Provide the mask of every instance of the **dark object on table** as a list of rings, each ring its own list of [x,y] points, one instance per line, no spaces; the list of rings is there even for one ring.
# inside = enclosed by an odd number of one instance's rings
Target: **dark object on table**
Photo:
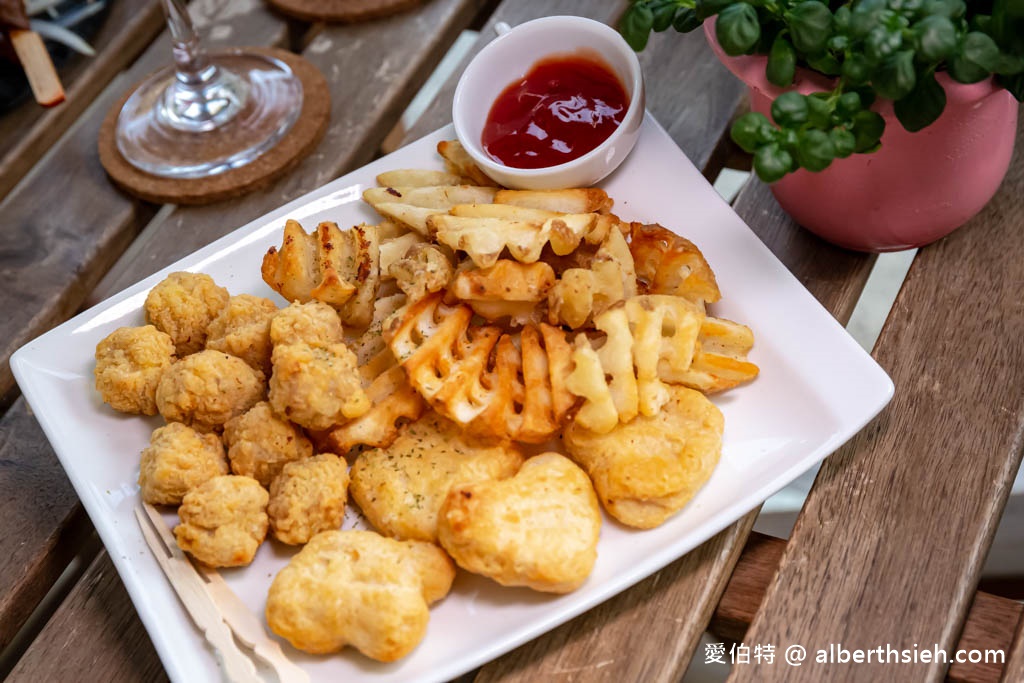
[[[107,16],[112,0],[66,0],[53,7],[55,17],[45,14],[40,17],[68,29],[88,42],[97,33]],[[23,70],[6,36],[6,31],[0,31],[0,116],[33,96]],[[87,59],[66,46],[51,40],[44,40],[46,47],[58,71],[78,59]],[[0,0],[0,22],[5,30],[8,26],[7,22],[12,6],[22,6],[21,0]],[[89,5],[102,4],[102,9],[97,12],[84,11]],[[15,28],[28,28],[27,21],[24,26],[11,25]]]
[[[304,21],[355,22],[385,17],[407,10],[419,4],[422,0],[267,0],[269,5],[283,13]]]

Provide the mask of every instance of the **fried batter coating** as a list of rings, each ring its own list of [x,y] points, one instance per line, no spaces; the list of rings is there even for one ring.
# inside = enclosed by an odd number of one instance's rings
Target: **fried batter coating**
[[[276,538],[286,544],[299,545],[307,543],[313,536],[322,531],[340,529],[344,516],[349,478],[346,462],[333,454],[321,454],[299,461],[287,463],[271,483],[268,510],[271,527]]]
[[[174,364],[163,373],[156,392],[156,401],[159,412],[168,422],[182,422],[202,432],[216,431],[231,418],[241,414],[263,399],[266,387],[263,374],[235,356],[212,350],[205,350],[189,356]]]
[[[128,413],[151,415],[158,414],[155,397],[157,386],[163,373],[174,361],[174,346],[169,336],[152,325],[134,328],[124,326],[114,331],[98,344],[96,350],[95,384],[104,401],[116,410]]]
[[[300,343],[274,347],[273,355],[273,374],[270,381],[270,402],[275,412],[309,429],[324,430],[368,412],[371,404],[362,386],[355,355],[342,343],[319,345]]]
[[[564,443],[570,455],[590,474],[599,497],[608,513],[626,525],[643,529],[656,527],[685,506],[709,478],[720,457],[724,421],[721,411],[700,392],[680,386],[668,386],[669,399],[655,416],[641,415],[605,434],[597,434],[573,422],[564,433]]]
[[[353,497],[369,521],[382,533],[400,540],[410,539],[437,542],[438,514],[448,492],[454,485],[482,480],[504,479],[515,474],[523,464],[523,454],[512,444],[472,438],[453,423],[432,411],[418,421],[405,427],[390,447],[362,452],[352,467],[350,489]]]
[[[249,477],[226,475],[211,479],[186,494],[178,511],[181,522],[174,530],[179,547],[206,565],[213,567],[230,567],[247,565],[251,563],[259,546],[265,538],[268,528],[267,506],[269,497],[267,491],[255,480]]]
[[[171,423],[155,430],[151,436],[150,445],[142,451],[138,482],[143,500],[150,504],[179,505],[187,492],[212,478],[228,474],[229,470],[222,443],[216,435],[199,433],[180,423]]]
[[[280,311],[272,318],[270,326],[270,339],[274,346],[299,343],[320,344],[330,344],[343,341],[343,327],[337,311],[328,304],[315,300],[305,303],[295,302]]]
[[[269,403],[263,401],[255,405],[245,413],[229,420],[224,427],[224,441],[228,448],[228,456],[233,474],[254,477],[263,487],[268,487],[286,464],[310,457],[314,451],[309,440],[296,425],[279,417],[272,411]]]
[[[177,355],[181,357],[200,351],[205,346],[209,324],[228,303],[230,296],[225,288],[217,286],[210,276],[199,273],[177,272],[171,274],[151,290],[145,302],[146,320],[170,336],[176,348]]]
[[[446,596],[456,573],[451,561],[437,546],[421,542],[399,542],[368,531],[325,531],[315,536],[274,578],[267,600],[266,618],[271,630],[301,650],[316,654],[332,653],[351,645],[370,658],[384,662],[394,661],[410,653],[424,637],[429,617],[428,605]]]
[[[226,307],[211,322],[208,328],[207,348],[228,353],[243,359],[251,366],[269,375],[271,367],[271,342],[269,333],[271,320],[279,310],[270,299],[244,294],[231,297]]]
[[[536,456],[528,460],[514,477],[498,481],[479,481],[454,486],[449,492],[439,514],[438,534],[441,544],[461,568],[489,577],[505,586],[526,586],[541,592],[568,593],[580,587],[592,571],[596,560],[601,518],[597,498],[587,474],[566,457],[553,452]]]

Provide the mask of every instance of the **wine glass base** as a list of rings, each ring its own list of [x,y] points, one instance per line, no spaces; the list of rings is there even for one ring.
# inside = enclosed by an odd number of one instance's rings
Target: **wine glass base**
[[[184,86],[177,81],[173,68],[162,69],[142,82],[126,102],[118,118],[116,136],[118,152],[133,166],[154,176],[173,178],[197,178],[213,176],[248,164],[279,142],[293,126],[302,109],[303,85],[287,64],[271,56],[243,50],[232,50],[210,54],[209,62],[217,70],[208,82]]]

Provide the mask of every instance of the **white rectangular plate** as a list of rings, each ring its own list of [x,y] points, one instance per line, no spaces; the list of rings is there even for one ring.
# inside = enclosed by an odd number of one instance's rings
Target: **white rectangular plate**
[[[758,380],[713,399],[727,418],[722,459],[709,482],[683,511],[656,530],[636,531],[605,521],[595,571],[582,588],[566,596],[543,595],[524,589],[507,589],[461,571],[451,595],[433,609],[427,637],[410,656],[392,665],[377,664],[348,649],[338,655],[313,657],[285,648],[318,681],[445,681],[478,666],[564,622],[630,586],[701,544],[843,444],[884,407],[894,392],[890,379],[798,282],[719,196],[649,114],[637,146],[623,166],[602,185],[616,201],[614,210],[622,219],[661,223],[697,243],[717,274],[724,299],[713,307],[713,314],[750,325],[758,339],[751,359],[762,368]],[[378,219],[359,197],[379,172],[399,168],[441,168],[435,143],[455,136],[449,126],[253,222],[71,320],[23,347],[12,358],[13,371],[101,536],[173,681],[219,681],[216,659],[190,621],[145,544],[131,512],[137,502],[138,456],[159,420],[119,415],[103,404],[91,385],[95,344],[117,327],[143,325],[142,305],[149,289],[173,270],[204,271],[232,292],[278,297],[260,280],[260,262],[265,250],[280,241],[285,217],[299,220],[308,230],[324,219],[346,226]],[[249,568],[225,571],[225,578],[255,613],[262,614],[269,585],[292,551],[268,541]],[[359,522],[351,515],[345,527]]]

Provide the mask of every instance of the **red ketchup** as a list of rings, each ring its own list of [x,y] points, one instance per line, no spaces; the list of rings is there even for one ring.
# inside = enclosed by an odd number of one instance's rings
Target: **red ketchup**
[[[621,82],[611,69],[595,57],[573,54],[552,57],[538,62],[520,79],[512,83],[498,96],[489,113],[482,134],[482,145],[490,156],[506,166],[526,169],[551,167],[579,158],[603,143],[620,124],[629,104],[628,96]]]

